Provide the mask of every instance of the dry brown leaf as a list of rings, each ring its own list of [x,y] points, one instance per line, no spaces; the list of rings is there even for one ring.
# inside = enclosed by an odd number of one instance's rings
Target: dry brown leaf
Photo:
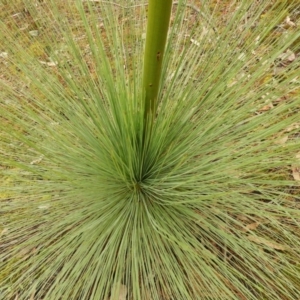
[[[284,130],[286,131],[284,132],[289,132],[293,130],[298,129],[300,128],[300,123],[294,123],[292,124]]]
[[[252,241],[258,244],[261,244],[276,250],[286,250],[286,247],[282,245],[275,242],[270,241],[265,239],[264,238],[251,235],[250,234],[247,238],[251,241]]]
[[[237,215],[237,219],[241,220],[242,221],[249,221],[249,218],[247,216],[241,215]]]
[[[287,49],[286,52],[283,53],[278,56],[278,60],[279,59],[281,60],[283,64],[287,64],[293,62],[295,60],[296,56],[294,52],[289,49]]]
[[[57,63],[52,61],[48,62],[40,60],[39,61],[40,63],[44,65],[46,65],[50,67],[53,67],[57,65]]]
[[[288,140],[288,136],[287,135],[283,137],[277,140],[276,139],[276,144],[280,145],[284,145],[287,141]]]
[[[270,103],[264,106],[260,109],[259,110],[260,112],[265,111],[267,111],[273,108],[274,107],[272,103]]]
[[[291,27],[295,27],[296,25],[294,22],[293,23],[288,15],[285,20],[285,23]]]
[[[30,162],[31,165],[39,164],[42,160],[44,156],[43,155],[41,156],[37,159]]]
[[[276,66],[274,69],[274,75],[278,75],[283,73],[286,72],[286,67],[284,66]],[[286,97],[284,96],[279,98],[275,101],[278,102],[284,100],[286,100]]]
[[[300,181],[300,167],[292,166],[292,173],[294,180],[299,181]]]
[[[250,224],[249,223],[246,227],[245,225],[245,230],[248,231],[254,230],[261,224],[259,222],[255,222]]]
[[[291,62],[295,60],[296,57],[295,53],[289,50],[288,49],[287,54],[289,54],[289,57],[288,55],[287,60]]]

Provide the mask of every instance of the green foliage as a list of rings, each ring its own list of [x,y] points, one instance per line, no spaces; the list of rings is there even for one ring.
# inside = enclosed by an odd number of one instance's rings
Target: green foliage
[[[284,1],[228,1],[222,5],[217,1],[203,1],[199,12],[189,3],[174,3],[163,67],[157,114],[152,127],[144,129],[144,96],[142,75],[146,6],[139,1],[115,1],[37,1],[4,2],[0,15],[0,51],[1,55],[0,94],[0,299],[33,299],[120,300],[131,299],[135,300],[256,299],[298,299],[300,286],[299,131],[299,68],[299,25],[297,7]]]

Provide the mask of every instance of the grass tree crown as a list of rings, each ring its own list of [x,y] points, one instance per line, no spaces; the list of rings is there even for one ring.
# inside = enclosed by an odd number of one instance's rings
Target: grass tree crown
[[[0,299],[145,300],[191,300],[298,299],[300,278],[299,137],[299,17],[297,4],[280,1],[261,0],[258,5],[249,1],[203,1],[201,8],[193,1],[156,1],[145,3],[139,0],[129,1],[51,1],[37,2],[20,0],[12,2],[3,1],[0,13],[0,247]],[[145,122],[145,111],[150,113],[151,127]],[[146,87],[155,80],[155,91]]]

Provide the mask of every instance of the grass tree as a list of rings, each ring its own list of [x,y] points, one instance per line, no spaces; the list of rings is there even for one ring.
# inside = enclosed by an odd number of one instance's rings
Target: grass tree
[[[197,8],[197,1],[149,1],[149,6],[141,1],[33,1],[1,1],[0,12],[0,234],[0,299],[148,300],[185,300],[206,299],[217,300],[298,299],[300,287],[300,214],[299,195],[300,165],[299,157],[300,61],[299,5],[293,1],[266,0],[254,1],[228,1],[206,0]]]

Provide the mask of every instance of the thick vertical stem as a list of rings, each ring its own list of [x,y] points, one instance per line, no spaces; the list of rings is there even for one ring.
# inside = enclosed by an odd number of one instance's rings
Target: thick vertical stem
[[[148,13],[148,18],[146,38],[146,43],[144,59],[143,80],[143,86],[145,93],[145,115],[146,119],[150,115],[155,115],[157,99],[161,74],[162,61],[163,59],[167,36],[170,20],[172,4],[172,0],[149,0]]]

